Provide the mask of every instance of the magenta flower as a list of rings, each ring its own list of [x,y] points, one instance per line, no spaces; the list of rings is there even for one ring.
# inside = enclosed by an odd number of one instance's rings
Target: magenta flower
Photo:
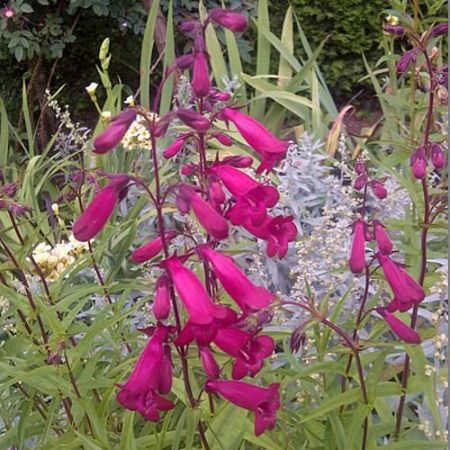
[[[225,290],[230,296],[240,307],[243,311],[265,308],[275,299],[275,295],[262,287],[255,286],[245,274],[240,269],[231,257],[217,252],[206,246],[200,246],[197,250],[200,255],[211,263],[214,269],[214,272]]]
[[[6,5],[1,11],[1,13],[5,19],[9,19],[13,17],[15,15],[15,11],[13,7],[9,5]]]
[[[227,146],[231,146],[233,143],[232,139],[227,135],[223,133],[215,133],[214,136],[214,138],[218,140],[221,144]]]
[[[267,247],[266,252],[269,257],[277,256],[282,259],[287,254],[289,241],[290,242],[295,240],[297,233],[297,229],[293,221],[293,216],[282,217],[281,215],[274,217],[268,215],[262,224],[258,226],[254,226],[250,221],[244,224],[244,228],[256,237],[267,241]]]
[[[98,234],[102,229],[112,214],[116,206],[123,198],[126,195],[129,176],[122,175],[115,178],[104,188],[98,193],[73,225],[73,233],[75,238],[79,241],[83,242],[88,241]]]
[[[216,204],[223,204],[226,200],[226,196],[220,184],[216,181],[210,181],[208,185],[208,195],[210,200]]]
[[[190,54],[186,54],[181,56],[176,59],[174,67],[179,70],[183,71],[184,70],[189,69],[193,66],[195,59],[194,55]]]
[[[157,320],[165,320],[169,316],[170,310],[169,282],[167,275],[163,275],[158,278],[156,285],[156,290],[152,310],[154,315]]]
[[[158,412],[170,410],[175,407],[174,403],[161,396],[157,393],[167,393],[167,370],[168,366],[167,357],[170,363],[170,358],[165,350],[164,342],[168,333],[168,328],[160,325],[157,329],[138,359],[136,365],[126,383],[120,386],[120,391],[117,395],[117,401],[126,408],[133,411],[137,411],[146,419],[152,421],[158,421],[160,417]],[[165,373],[166,377],[162,377]]]
[[[237,156],[230,156],[226,157],[222,160],[222,164],[226,164],[234,167],[241,168],[247,168],[252,166],[253,160],[251,157],[247,156],[239,156],[235,155]]]
[[[432,36],[435,37],[445,35],[447,35],[448,31],[448,23],[440,23],[432,28],[431,33]]]
[[[259,437],[266,429],[271,430],[275,427],[276,421],[276,413],[280,406],[279,384],[275,383],[266,388],[238,381],[214,380],[208,380],[205,385],[205,391],[218,394],[237,406],[251,411],[255,413],[255,435]]]
[[[111,119],[111,121],[107,128],[99,135],[94,139],[94,153],[101,154],[107,153],[120,143],[132,123],[136,118],[136,111],[133,109],[126,109]]]
[[[184,266],[177,257],[173,256],[163,262],[169,272],[177,292],[187,311],[190,321],[194,324],[211,324],[214,319],[224,319],[227,315],[227,311],[225,307],[213,303],[205,288],[197,276],[189,269]]]
[[[192,86],[193,91],[197,97],[204,97],[208,95],[211,86],[209,78],[208,64],[206,55],[202,52],[197,52],[195,56],[193,67]]]
[[[162,237],[158,237],[139,247],[132,252],[131,259],[136,263],[142,263],[147,261],[153,258],[159,254],[163,249],[163,242]],[[178,234],[174,231],[166,231],[165,234],[165,241],[168,242]]]
[[[177,114],[178,118],[182,121],[188,126],[192,128],[201,133],[203,133],[207,131],[210,125],[210,121],[206,117],[195,111],[191,109],[183,108],[177,109]]]
[[[355,179],[354,184],[354,188],[359,191],[365,187],[367,183],[368,179],[366,174],[361,174]]]
[[[442,169],[445,165],[445,155],[440,144],[436,143],[432,143],[431,146],[431,161],[435,169],[438,170]]]
[[[386,188],[383,183],[377,180],[374,180],[370,182],[370,187],[371,187],[374,194],[378,199],[384,199],[387,197],[388,193]]]
[[[377,220],[373,220],[374,232],[375,239],[377,243],[378,248],[380,252],[386,254],[390,254],[393,249],[393,245],[389,237],[389,236],[385,230],[385,226],[381,222]]]
[[[221,113],[224,120],[232,122],[236,127],[242,136],[253,149],[262,157],[262,161],[256,172],[259,173],[265,171],[270,172],[275,164],[284,158],[289,144],[287,142],[280,140],[276,137],[263,125],[255,119],[235,109],[229,108],[224,108]]]
[[[181,151],[185,144],[186,140],[189,136],[189,134],[184,134],[186,135],[183,135],[177,139],[164,150],[163,154],[164,158],[169,159],[175,156]]]
[[[417,50],[413,49],[412,50],[406,51],[400,58],[396,65],[396,68],[399,73],[403,73],[407,71],[410,65],[416,61],[416,51]]]
[[[219,8],[215,8],[211,10],[209,15],[209,19],[218,24],[234,32],[244,32],[248,25],[248,21],[246,17],[240,14],[224,9]]]
[[[421,344],[421,339],[418,333],[399,319],[394,315],[384,309],[385,308],[378,307],[376,310],[384,319],[394,333],[404,341],[408,343],[417,344]]]
[[[388,24],[384,26],[384,31],[390,34],[401,36],[405,34],[405,28],[399,25],[392,25]]]
[[[410,159],[410,164],[413,176],[417,179],[422,179],[425,177],[427,164],[425,151],[423,146],[421,146],[413,153]]]
[[[352,273],[358,274],[363,272],[366,265],[365,255],[366,225],[363,220],[356,220],[353,224],[353,240],[349,262],[349,266]]]
[[[228,211],[227,216],[234,225],[243,225],[249,218],[254,225],[260,225],[266,217],[267,209],[276,205],[279,199],[279,194],[276,188],[272,186],[264,186],[246,174],[229,165],[219,165],[212,168],[211,171],[218,176],[230,193],[236,198],[236,205]]]
[[[228,223],[224,217],[219,214],[216,210],[197,193],[193,187],[185,184],[182,184],[179,189],[179,195],[177,198],[177,205],[181,212],[187,212],[191,208],[203,228],[213,237],[218,240],[224,239],[228,237],[229,229]]]
[[[220,375],[220,369],[218,364],[214,357],[213,353],[208,346],[200,346],[199,351],[200,359],[205,372],[209,379],[218,379]]]
[[[413,305],[421,302],[425,297],[425,293],[422,287],[397,263],[392,260],[389,256],[380,253],[377,255],[383,269],[384,275],[394,294],[394,302],[389,309],[391,313],[395,308],[403,310],[407,309]]]

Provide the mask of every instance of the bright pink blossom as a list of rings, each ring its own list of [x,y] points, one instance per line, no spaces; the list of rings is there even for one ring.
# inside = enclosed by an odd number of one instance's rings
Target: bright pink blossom
[[[379,253],[378,258],[383,269],[384,274],[394,294],[394,302],[388,310],[391,312],[396,309],[405,310],[412,306],[421,302],[425,297],[425,293],[421,285],[407,273],[399,264],[392,260],[389,256]]]
[[[275,164],[284,158],[289,144],[285,141],[283,141],[274,136],[265,126],[255,119],[235,109],[225,107],[222,111],[222,116],[225,120],[233,123],[236,127],[242,136],[247,142],[262,158],[261,164],[256,171],[258,173],[265,171],[270,172]]]
[[[111,119],[111,121],[107,128],[99,135],[94,139],[94,153],[101,154],[107,153],[120,143],[131,124],[136,118],[136,111],[133,109],[126,109]]]
[[[180,120],[184,122],[188,126],[194,129],[199,132],[203,133],[207,131],[210,125],[210,121],[204,116],[197,112],[192,109],[179,108],[176,113]]]
[[[370,187],[371,187],[374,194],[378,199],[384,199],[387,197],[388,193],[386,188],[383,183],[377,180],[374,180],[370,182]]]
[[[376,240],[379,251],[385,254],[391,253],[393,249],[393,245],[390,239],[388,234],[385,230],[385,226],[381,222],[377,220],[373,220],[374,232],[375,240]]]
[[[396,65],[396,68],[399,73],[403,73],[407,71],[411,64],[413,64],[416,60],[417,53],[416,49],[412,49],[407,51],[400,57],[400,58]]]
[[[197,97],[204,97],[208,95],[210,88],[210,82],[209,77],[208,64],[206,55],[202,52],[198,52],[195,56],[193,67],[192,88],[194,92]]]
[[[189,136],[189,134],[186,134],[181,136],[177,139],[164,150],[163,154],[164,158],[169,159],[177,155],[183,148],[185,144],[186,140]]]
[[[438,170],[442,169],[445,165],[445,155],[440,144],[436,143],[432,143],[431,146],[431,161],[435,169]]]
[[[170,355],[167,354],[164,343],[168,333],[168,329],[163,326],[158,326],[155,332],[140,356],[131,374],[126,383],[120,386],[120,391],[117,395],[117,400],[121,405],[130,410],[137,411],[146,419],[152,421],[158,421],[160,417],[158,412],[170,410],[175,407],[174,403],[158,394],[170,392],[170,387],[167,382],[168,378],[167,368],[168,370],[170,362]]]
[[[366,265],[365,252],[366,228],[366,224],[362,220],[358,220],[353,223],[353,240],[349,262],[349,266],[352,273],[358,274],[363,272]]]
[[[421,146],[413,153],[410,159],[410,164],[413,176],[417,179],[422,179],[425,177],[426,173],[427,164],[425,151],[423,147]]]
[[[214,138],[218,140],[221,144],[227,146],[231,146],[233,143],[232,139],[227,135],[223,133],[216,133],[215,135],[214,133]]]
[[[404,341],[408,343],[417,344],[421,344],[421,339],[418,333],[409,326],[399,319],[394,315],[382,308],[377,308],[377,312],[381,315],[394,333]]]
[[[170,310],[169,280],[166,275],[162,275],[162,276],[158,278],[156,285],[156,290],[152,310],[155,317],[158,321],[166,319],[169,316]]]
[[[210,181],[208,185],[208,194],[210,199],[216,204],[223,204],[226,200],[226,196],[220,184],[216,181]]]
[[[200,359],[205,372],[209,379],[218,379],[220,375],[220,369],[218,364],[214,357],[214,356],[211,350],[208,346],[200,346],[199,351]]]
[[[280,406],[279,384],[272,384],[267,388],[238,381],[214,380],[208,380],[205,385],[206,392],[213,392],[220,395],[237,406],[251,411],[255,413],[255,432],[256,436],[261,435],[266,429],[271,430],[275,427],[276,421],[276,413]]]
[[[354,188],[359,191],[365,187],[367,183],[368,179],[366,174],[361,174],[355,179],[354,184]]]
[[[112,214],[116,206],[123,198],[126,194],[129,181],[129,176],[122,175],[115,178],[104,188],[98,193],[73,225],[73,233],[76,240],[84,242],[90,240],[100,232]]]
[[[199,254],[210,262],[214,268],[214,272],[225,290],[236,302],[244,312],[250,309],[259,309],[267,307],[275,298],[275,295],[270,292],[265,288],[254,285],[246,275],[240,269],[231,257],[215,251],[205,245],[197,249]]]
[[[131,259],[136,263],[140,263],[148,261],[156,256],[162,251],[164,247],[162,237],[158,237],[139,247],[132,252]],[[165,239],[166,243],[172,239],[178,234],[174,231],[166,231],[165,234]]]
[[[227,316],[227,311],[225,307],[213,303],[201,281],[193,272],[182,264],[178,258],[174,257],[170,257],[164,263],[169,272],[177,292],[187,311],[191,322],[195,324],[210,324],[215,318],[222,319]]]
[[[282,259],[287,254],[289,241],[290,242],[295,240],[297,233],[297,229],[293,221],[293,216],[288,216],[284,217],[280,215],[273,217],[268,215],[261,225],[257,226],[253,225],[250,220],[244,224],[244,228],[256,237],[267,241],[267,247],[266,252],[269,257],[277,256]]]
[[[224,9],[219,8],[215,8],[211,10],[209,15],[209,19],[218,24],[234,32],[241,32],[245,31],[248,25],[248,21],[246,17],[238,13]]]
[[[224,158],[221,162],[221,164],[226,164],[234,167],[241,168],[247,168],[252,166],[253,160],[250,156],[239,156],[235,155],[237,156],[229,156]]]

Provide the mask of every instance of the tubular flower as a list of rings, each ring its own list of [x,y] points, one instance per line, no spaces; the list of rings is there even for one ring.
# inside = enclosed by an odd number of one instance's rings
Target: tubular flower
[[[399,338],[408,343],[417,344],[421,344],[421,339],[418,333],[399,319],[394,315],[387,311],[383,308],[380,307],[376,309],[378,313],[382,316],[391,329]]]
[[[370,185],[375,196],[379,199],[384,199],[387,197],[388,193],[386,188],[383,183],[377,180],[370,181]]]
[[[132,252],[131,259],[136,263],[140,263],[148,261],[156,256],[162,251],[164,247],[162,237],[157,237],[151,241],[141,246]],[[174,231],[166,231],[165,234],[165,241],[168,242],[178,234]]]
[[[236,127],[242,136],[247,142],[262,158],[261,164],[256,171],[258,173],[265,171],[270,172],[275,164],[284,158],[289,144],[285,141],[280,140],[276,137],[263,125],[255,119],[235,109],[225,107],[222,111],[222,118],[233,123]]]
[[[448,23],[440,23],[432,28],[431,33],[432,36],[435,37],[445,35],[448,33]]]
[[[218,394],[237,406],[251,411],[255,413],[255,432],[256,436],[261,435],[266,429],[271,430],[275,427],[276,421],[276,413],[280,406],[279,384],[275,383],[266,388],[238,381],[214,380],[208,380],[205,385],[206,391]]]
[[[88,241],[98,234],[102,229],[112,214],[116,206],[123,198],[126,195],[128,182],[130,180],[128,176],[118,176],[114,179],[104,188],[98,193],[73,225],[73,236],[79,241],[83,242]]]
[[[252,166],[253,160],[251,157],[247,156],[239,156],[235,155],[237,156],[229,156],[224,158],[221,163],[224,164],[239,168],[247,168]]]
[[[228,223],[224,217],[223,217],[190,186],[185,184],[180,186],[179,191],[179,195],[177,199],[177,204],[182,212],[187,212],[189,207],[193,209],[195,215],[202,226],[211,236],[218,240],[224,239],[228,237],[229,229]]]
[[[443,151],[441,146],[437,143],[433,143],[432,145],[431,143],[431,161],[435,169],[438,170],[442,169],[445,165],[445,155]]]
[[[349,266],[352,273],[358,274],[363,272],[366,265],[365,254],[365,234],[366,224],[362,220],[358,220],[353,223],[353,240],[349,262]]]
[[[199,132],[203,133],[207,131],[210,125],[210,121],[206,117],[195,111],[191,109],[183,108],[177,109],[177,114],[178,118],[188,126],[198,131]]]
[[[116,116],[112,118],[110,123],[106,129],[94,139],[94,153],[101,154],[107,153],[120,143],[132,123],[136,118],[136,111],[133,109],[126,109]]]
[[[207,57],[203,52],[197,52],[195,56],[193,67],[192,86],[194,92],[197,97],[203,97],[207,96],[209,92],[211,87],[209,77]]]
[[[385,254],[390,254],[393,249],[393,245],[386,231],[384,226],[381,222],[377,220],[373,220],[374,232],[375,238],[379,251]]]
[[[245,31],[248,25],[248,21],[246,17],[240,14],[224,9],[219,8],[215,8],[211,10],[209,15],[209,19],[218,24],[234,32],[241,32]]]
[[[218,364],[214,357],[213,353],[208,346],[200,346],[199,351],[200,359],[205,372],[209,379],[218,379],[220,375],[220,369]]]
[[[245,274],[240,269],[231,257],[217,252],[206,246],[201,246],[197,250],[201,257],[205,258],[212,264],[215,273],[221,284],[226,291],[240,307],[244,311],[265,308],[275,299],[275,295],[262,287],[255,286]]]
[[[243,225],[249,218],[254,225],[260,225],[266,217],[268,208],[275,206],[279,199],[279,194],[276,188],[272,186],[264,186],[246,174],[228,165],[218,165],[210,170],[217,175],[231,194],[235,197],[236,203],[227,213],[228,217],[234,225]]]
[[[152,421],[159,421],[159,411],[166,411],[174,408],[175,404],[158,394],[168,393],[167,375],[167,370],[170,359],[165,349],[164,342],[168,333],[168,329],[163,326],[158,326],[154,334],[141,354],[131,374],[126,383],[120,386],[120,391],[117,395],[117,401],[124,407],[133,411],[137,411],[146,419]],[[165,371],[160,369],[165,367]]]
[[[227,315],[227,311],[225,307],[213,303],[205,288],[197,276],[190,270],[183,265],[177,257],[173,256],[166,260],[164,263],[169,272],[177,292],[187,311],[191,322],[198,325],[210,324],[215,319],[224,319]]]
[[[177,155],[183,148],[185,144],[186,140],[189,136],[189,134],[184,134],[186,135],[183,135],[177,139],[164,150],[163,154],[164,158],[169,159]]]
[[[416,58],[416,51],[417,50],[414,49],[407,51],[403,54],[399,60],[396,65],[396,68],[399,73],[403,73],[407,71],[410,65],[415,62]]]
[[[413,176],[417,179],[422,179],[425,177],[427,164],[426,159],[425,149],[421,146],[413,153],[410,159],[410,164]]]
[[[167,275],[163,275],[158,278],[156,285],[156,291],[153,303],[153,314],[157,320],[164,320],[169,316],[170,310],[169,282]]]
[[[383,269],[384,275],[394,294],[394,299],[389,308],[389,312],[392,312],[397,309],[404,311],[408,309],[412,306],[421,302],[426,297],[423,288],[397,263],[392,260],[389,256],[379,253],[378,258]]]
[[[297,233],[297,229],[293,221],[293,216],[284,217],[280,215],[275,217],[267,215],[267,217],[261,225],[255,226],[249,221],[244,224],[244,228],[256,237],[267,241],[266,253],[270,257],[279,256],[277,257],[282,258],[287,254],[289,241],[290,242],[295,240]]]

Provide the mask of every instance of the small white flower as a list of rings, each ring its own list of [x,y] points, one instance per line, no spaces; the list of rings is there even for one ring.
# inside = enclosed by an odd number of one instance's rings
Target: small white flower
[[[127,97],[124,102],[125,104],[130,106],[132,107],[136,106],[135,105],[134,97],[131,95]]]
[[[111,111],[103,111],[101,114],[101,118],[106,122],[110,120],[112,116],[112,115]]]
[[[90,96],[94,96],[96,92],[97,86],[98,88],[98,83],[92,82],[85,88],[87,92]]]
[[[56,216],[57,215],[59,214],[59,205],[57,203],[53,203],[51,206],[52,210]]]

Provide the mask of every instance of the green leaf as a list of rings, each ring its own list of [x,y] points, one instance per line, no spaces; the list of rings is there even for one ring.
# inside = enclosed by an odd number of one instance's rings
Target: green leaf
[[[135,439],[133,426],[135,413],[134,411],[126,411],[125,416],[123,420],[123,426],[120,438],[119,450],[136,450],[137,448]]]

